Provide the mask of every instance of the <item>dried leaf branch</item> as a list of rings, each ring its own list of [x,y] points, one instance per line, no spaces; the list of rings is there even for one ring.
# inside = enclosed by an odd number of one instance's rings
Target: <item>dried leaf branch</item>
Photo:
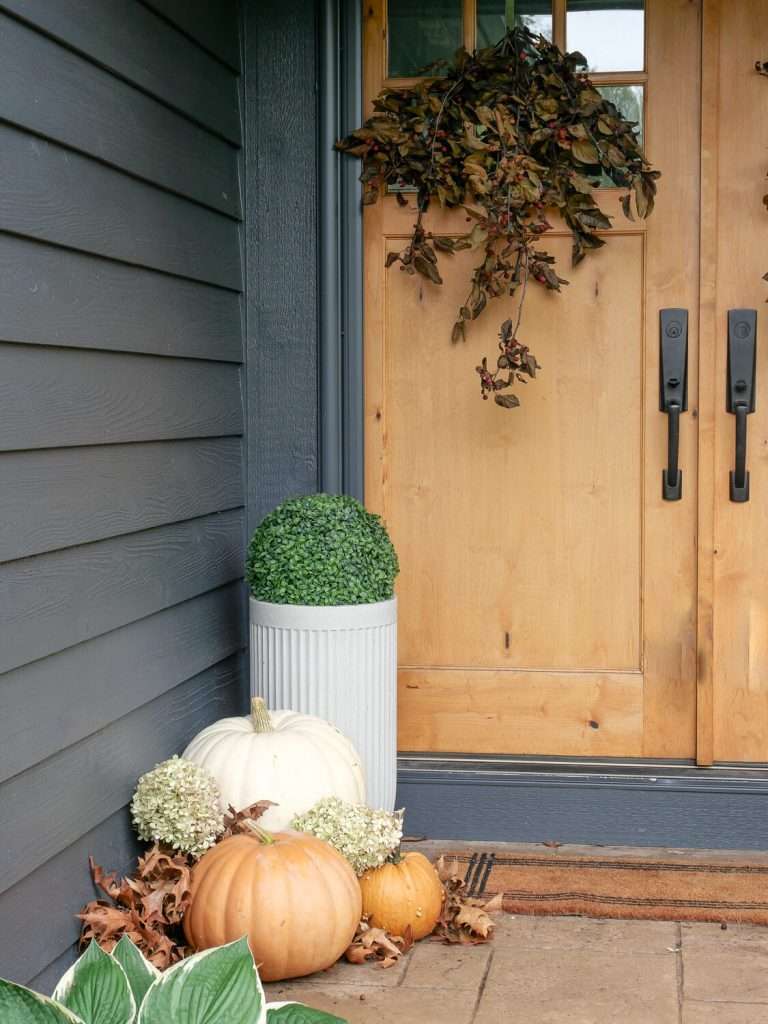
[[[540,247],[541,237],[552,227],[545,214],[557,210],[571,231],[573,264],[605,242],[598,232],[611,228],[611,219],[599,208],[593,194],[604,175],[624,191],[621,202],[626,217],[645,217],[652,212],[659,172],[650,167],[639,144],[637,125],[622,116],[615,105],[597,90],[585,73],[586,59],[579,53],[563,54],[554,44],[522,27],[515,27],[496,46],[471,54],[460,50],[453,64],[442,64],[436,74],[410,88],[385,88],[374,103],[374,116],[336,145],[339,150],[362,159],[363,203],[375,203],[387,187],[395,187],[399,203],[407,204],[401,189],[415,189],[418,215],[408,246],[387,256],[387,263],[440,286],[439,255],[475,249],[480,257],[472,272],[469,292],[460,309],[450,337],[454,343],[465,339],[466,324],[481,315],[489,299],[520,294],[516,321],[502,324],[496,369],[490,371],[487,358],[478,366],[482,397],[509,409],[520,403],[514,395],[500,393],[534,375],[539,363],[517,337],[526,285],[529,278],[555,292],[568,282],[554,270],[555,258]],[[472,228],[458,237],[436,236],[425,229],[424,218],[434,198],[444,207],[463,210]]]

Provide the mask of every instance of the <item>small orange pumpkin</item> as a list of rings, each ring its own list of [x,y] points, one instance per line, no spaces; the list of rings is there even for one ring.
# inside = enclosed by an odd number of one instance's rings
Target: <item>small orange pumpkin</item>
[[[359,880],[363,898],[363,915],[369,915],[371,925],[384,929],[393,935],[403,936],[409,926],[415,941],[432,933],[440,916],[444,894],[443,887],[435,868],[423,854],[416,852],[408,852],[398,862],[388,863],[364,873]]]
[[[303,976],[331,967],[351,943],[361,916],[361,893],[355,873],[344,857],[328,844],[312,836],[296,832],[268,833],[256,826],[252,833],[232,835],[209,850],[193,869],[190,906],[183,919],[184,933],[194,949],[204,949],[230,942],[246,935],[262,979],[267,982]]]

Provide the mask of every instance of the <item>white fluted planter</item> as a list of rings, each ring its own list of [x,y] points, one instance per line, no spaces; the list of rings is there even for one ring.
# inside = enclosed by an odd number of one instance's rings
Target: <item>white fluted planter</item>
[[[250,599],[251,641],[251,695],[263,697],[271,709],[285,708],[322,717],[340,729],[356,745],[365,769],[367,803],[374,808],[394,809],[396,780],[397,599],[371,604],[322,607],[273,604]]]

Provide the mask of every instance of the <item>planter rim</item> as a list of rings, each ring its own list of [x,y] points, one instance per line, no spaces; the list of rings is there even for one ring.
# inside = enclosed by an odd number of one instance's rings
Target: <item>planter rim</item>
[[[352,605],[328,606],[313,606],[282,604],[260,601],[250,596],[249,600],[251,624],[278,628],[314,630],[343,630],[379,627],[396,623],[397,619],[397,597],[385,601]]]

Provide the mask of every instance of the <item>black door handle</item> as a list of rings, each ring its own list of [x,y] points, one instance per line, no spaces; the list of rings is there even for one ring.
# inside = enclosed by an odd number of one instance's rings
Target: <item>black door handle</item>
[[[747,416],[755,411],[756,327],[756,309],[733,309],[728,311],[728,364],[727,411],[735,415],[735,468],[730,473],[730,501],[741,503],[749,501],[750,483],[749,473],[746,469],[747,437]]]
[[[673,501],[680,500],[682,493],[682,471],[679,467],[679,438],[680,414],[687,410],[687,347],[688,319],[687,310],[676,308],[660,309],[660,410],[668,414],[668,440],[667,467],[662,474],[662,496],[664,500]]]

